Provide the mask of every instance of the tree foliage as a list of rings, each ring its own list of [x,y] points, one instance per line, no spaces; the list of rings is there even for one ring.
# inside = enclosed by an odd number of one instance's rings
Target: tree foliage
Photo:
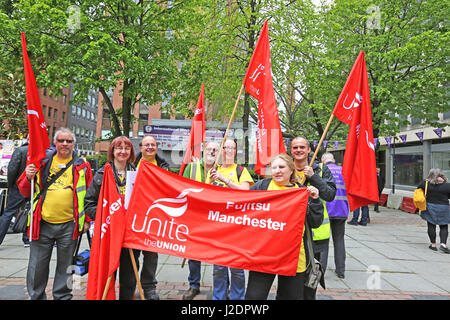
[[[368,0],[340,0],[319,2],[311,0],[201,0],[149,1],[113,0],[105,2],[85,1],[20,0],[3,2],[0,8],[0,68],[13,74],[21,71],[20,31],[26,31],[28,48],[39,86],[49,88],[54,92],[73,83],[77,99],[83,100],[89,89],[98,90],[103,96],[113,120],[113,135],[127,134],[133,119],[133,106],[139,103],[151,105],[167,99],[169,103],[162,108],[192,115],[192,105],[197,99],[201,82],[205,83],[206,98],[214,119],[227,119],[235,102],[249,61],[264,21],[269,22],[274,85],[285,137],[303,135],[313,140],[320,137],[359,51],[365,51],[369,80],[375,136],[395,134],[412,117],[421,119],[425,125],[443,127],[436,114],[448,111],[448,45],[447,15],[450,2],[427,0],[410,1],[398,0],[381,0],[376,3]],[[250,120],[256,122],[256,103],[247,95],[243,95],[235,119],[242,118],[246,128]],[[345,140],[347,127],[335,119],[325,139]],[[113,103],[122,106],[117,110],[113,110],[110,96],[117,83],[121,83],[121,99]]]

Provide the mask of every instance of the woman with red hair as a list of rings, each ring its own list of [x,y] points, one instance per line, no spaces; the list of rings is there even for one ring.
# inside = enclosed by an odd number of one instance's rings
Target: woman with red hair
[[[136,159],[134,148],[130,139],[124,136],[119,136],[114,139],[109,146],[107,155],[109,164],[110,164],[115,178],[116,185],[124,203],[124,199],[126,184],[126,175],[127,171],[135,171],[136,169],[133,164]],[[99,199],[100,191],[103,181],[104,167],[103,167],[97,171],[86,193],[85,200],[85,213],[95,221],[97,206]],[[120,264],[127,263],[131,263],[129,254],[127,250],[122,250],[120,258]],[[125,290],[119,289],[119,299],[129,299],[133,297],[133,293],[127,292],[122,292]],[[119,282],[121,282],[122,275],[119,275]],[[125,288],[121,284],[119,288]]]

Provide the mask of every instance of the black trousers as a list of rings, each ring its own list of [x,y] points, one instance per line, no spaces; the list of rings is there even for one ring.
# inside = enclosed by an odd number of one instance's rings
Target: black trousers
[[[337,274],[344,274],[345,270],[345,260],[346,256],[344,236],[345,236],[345,229],[346,219],[330,218],[331,233],[332,235],[334,250],[334,257],[335,265],[336,269],[335,270]]]
[[[435,243],[436,241],[436,225],[427,222],[427,227],[428,225],[427,232],[431,243]],[[448,237],[448,225],[439,225],[440,229],[439,236],[440,234],[440,243],[446,244]]]
[[[119,292],[119,300],[133,300],[137,282],[134,272],[128,248],[123,248],[120,257],[119,280],[120,287]],[[141,283],[144,291],[156,288],[157,281],[156,280],[156,274],[158,262],[158,254],[154,252],[137,250],[133,249],[135,259],[138,271],[139,269],[139,258],[141,251],[143,254],[143,263],[140,278]]]
[[[278,276],[278,286],[276,300],[304,300],[304,290],[305,272],[298,273],[294,276],[285,276],[253,271],[249,271],[249,275],[245,299],[248,300],[267,300],[270,289],[276,276]]]

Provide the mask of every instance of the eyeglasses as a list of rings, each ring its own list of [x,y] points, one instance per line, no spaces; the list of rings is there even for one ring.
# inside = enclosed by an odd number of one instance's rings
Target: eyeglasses
[[[69,144],[73,143],[74,140],[66,139],[56,139],[56,140],[58,143],[62,143],[67,142],[65,143]]]
[[[234,147],[223,147],[223,149],[228,150],[233,150],[236,148]]]
[[[146,148],[155,147],[156,147],[156,144],[147,144],[143,145],[140,145]]]
[[[215,152],[218,150],[215,148],[206,148],[206,151],[211,152]]]
[[[129,147],[117,147],[113,149],[120,151],[125,151],[123,150],[127,151],[131,151],[131,148]]]

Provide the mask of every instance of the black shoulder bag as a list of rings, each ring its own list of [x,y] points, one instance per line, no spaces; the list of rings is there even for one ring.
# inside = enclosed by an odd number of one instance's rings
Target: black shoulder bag
[[[312,244],[312,239],[309,227],[305,217],[305,231],[307,234],[307,243],[309,259],[309,264],[308,264],[305,276],[305,286],[306,286],[312,289],[316,289],[320,281],[323,274],[322,268],[320,262],[315,259]]]
[[[27,200],[19,207],[18,212],[15,218],[14,224],[12,224],[11,228],[12,233],[23,233],[27,230],[29,211],[30,213],[30,203],[32,202]],[[74,160],[73,159],[68,163],[64,169],[62,169],[48,181],[45,184],[42,190],[34,199],[39,199],[40,196],[45,194],[49,186],[55,182],[72,164]]]

